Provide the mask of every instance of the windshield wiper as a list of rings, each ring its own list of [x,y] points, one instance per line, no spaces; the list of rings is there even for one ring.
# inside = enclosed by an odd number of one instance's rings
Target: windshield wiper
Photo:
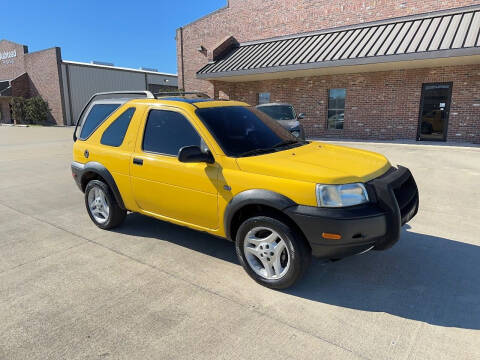
[[[286,141],[282,141],[272,146],[271,148],[278,148],[294,144],[301,143],[299,140],[284,140]]]
[[[272,152],[272,151],[276,151],[276,149],[282,148],[289,145],[298,144],[304,144],[305,142],[298,140],[285,140],[267,148],[259,148],[250,150],[239,155],[241,157],[256,155],[259,155]]]
[[[239,157],[243,157],[255,155],[259,155],[267,153],[274,151],[274,149],[272,148],[256,148],[258,149],[253,149],[240,154],[239,153]]]

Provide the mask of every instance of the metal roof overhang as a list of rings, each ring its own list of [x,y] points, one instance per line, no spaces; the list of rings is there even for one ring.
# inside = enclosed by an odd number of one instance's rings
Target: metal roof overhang
[[[470,64],[480,64],[480,6],[474,6],[461,10],[437,12],[425,15],[419,15],[388,21],[384,21],[310,33],[252,42],[242,44],[220,60],[208,64],[197,72],[197,77],[203,79],[229,81],[246,81],[330,74],[382,71],[401,69]]]

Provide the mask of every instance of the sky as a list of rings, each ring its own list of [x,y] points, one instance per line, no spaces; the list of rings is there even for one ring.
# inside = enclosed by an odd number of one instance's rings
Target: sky
[[[117,66],[136,68],[145,67],[157,69],[162,72],[177,73],[175,33],[177,29],[200,17],[226,5],[226,0],[159,0],[155,1],[145,0],[141,1],[81,0],[74,1],[0,0],[0,39],[5,39],[28,46],[31,52],[56,46],[61,47],[63,60],[86,62],[94,60],[114,63]]]

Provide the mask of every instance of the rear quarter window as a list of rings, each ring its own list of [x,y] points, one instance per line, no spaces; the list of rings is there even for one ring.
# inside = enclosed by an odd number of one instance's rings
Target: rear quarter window
[[[93,105],[84,122],[80,134],[80,139],[84,140],[88,138],[98,127],[104,120],[120,106],[120,104],[97,104]]]
[[[104,132],[101,139],[101,144],[116,147],[120,146],[123,142],[126,132],[129,126],[131,120],[135,112],[135,108],[130,108],[125,111],[112,122]]]

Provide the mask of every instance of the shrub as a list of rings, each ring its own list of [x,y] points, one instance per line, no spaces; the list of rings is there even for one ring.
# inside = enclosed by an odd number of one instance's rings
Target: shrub
[[[47,122],[50,109],[47,102],[39,96],[34,97],[30,98],[25,101],[25,118],[29,124],[42,124]]]
[[[25,112],[26,100],[22,97],[13,97],[10,102],[12,113],[13,119],[15,124],[20,123],[24,120],[25,116]]]

